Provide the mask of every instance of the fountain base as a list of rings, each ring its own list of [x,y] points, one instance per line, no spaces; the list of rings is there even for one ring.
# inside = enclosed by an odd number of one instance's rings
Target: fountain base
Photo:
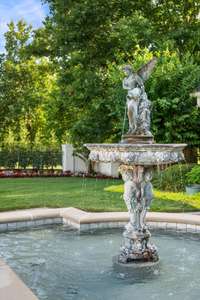
[[[151,272],[151,273],[157,270],[159,270],[160,260],[155,261],[151,261],[141,262],[143,261],[137,262],[133,262],[123,263],[119,262],[119,255],[117,255],[113,257],[113,267],[117,272],[124,273],[134,273],[134,275],[139,275],[142,271],[142,274]]]
[[[156,262],[160,259],[159,258],[156,246],[149,241],[151,236],[151,235],[148,229],[146,228],[141,229],[137,230],[132,227],[130,222],[129,224],[127,224],[125,232],[123,234],[124,239],[123,244],[123,245],[120,250],[121,250],[119,255],[118,256],[118,262],[122,264],[127,264],[132,263],[137,264],[151,262]]]
[[[134,272],[139,271],[137,272],[150,271],[154,271],[156,266],[158,266],[159,262],[159,258],[156,246],[149,241],[151,235],[148,229],[138,230],[130,229],[131,225],[130,223],[126,225],[126,229],[123,235],[124,238],[123,243],[124,243],[120,250],[121,250],[119,255],[113,257],[113,265],[115,269],[121,272],[125,271],[125,272],[133,270]]]

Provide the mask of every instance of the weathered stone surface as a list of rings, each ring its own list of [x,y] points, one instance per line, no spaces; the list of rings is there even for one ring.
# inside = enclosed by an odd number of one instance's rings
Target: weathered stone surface
[[[130,221],[125,227],[123,245],[117,260],[118,265],[123,264],[142,264],[149,262],[154,263],[159,260],[157,249],[150,241],[151,235],[145,222],[146,213],[149,208],[153,198],[153,193],[151,181],[153,166],[166,164],[177,163],[184,160],[183,150],[187,144],[154,144],[153,134],[150,131],[150,121],[151,103],[148,99],[144,86],[144,82],[150,75],[157,62],[157,58],[154,58],[135,73],[130,65],[125,66],[123,69],[126,75],[123,81],[123,87],[127,92],[127,112],[129,123],[129,128],[128,133],[122,136],[122,141],[118,144],[88,144],[84,145],[90,150],[89,160],[97,162],[118,162],[120,165],[120,170],[124,183],[124,198],[129,214]]]
[[[114,255],[112,260],[113,262],[113,266],[116,271],[123,274],[124,274],[125,272],[126,276],[131,276],[131,278],[134,278],[134,276],[137,280],[137,276],[145,278],[145,275],[151,274],[151,278],[152,278],[152,274],[155,270],[156,271],[156,275],[159,271],[160,267],[159,263],[161,262],[158,260],[154,262],[153,261],[149,262],[139,262],[141,263],[130,262],[125,264],[119,262],[119,257],[117,254],[115,257]]]
[[[116,161],[120,163],[120,169],[124,183],[124,198],[129,214],[129,223],[125,226],[125,230],[123,234],[123,244],[117,259],[118,261],[118,265],[141,264],[145,266],[145,263],[156,263],[159,259],[157,248],[150,240],[151,235],[145,222],[146,213],[149,208],[153,198],[153,193],[151,181],[153,166],[163,164],[177,163],[184,160],[183,150],[186,144],[130,144],[122,144],[88,144],[84,145],[90,150],[90,159],[93,161],[114,162]]]
[[[128,134],[124,134],[122,137],[122,139],[120,143],[125,144],[150,144],[154,143],[154,139],[152,135],[142,135]]]
[[[146,214],[151,204],[153,197],[153,193],[151,181],[152,177],[152,168],[143,166],[133,166],[121,165],[120,170],[122,177],[124,181],[124,193],[123,197],[127,207],[129,214],[130,222],[125,226],[125,230],[123,234],[124,238],[124,243],[121,250],[119,257],[119,263],[142,262],[149,262],[156,261],[159,259],[156,246],[149,242],[151,235],[145,222]]]
[[[155,57],[146,64],[136,72],[132,68],[130,65],[126,65],[123,70],[126,76],[123,81],[123,87],[127,92],[127,98],[126,96],[127,104],[126,102],[127,108],[127,112],[129,123],[129,127],[128,134],[145,135],[151,136],[150,127],[151,120],[150,116],[151,112],[151,103],[149,100],[145,91],[144,83],[149,77],[152,71],[156,64],[157,60]]]
[[[150,166],[164,164],[177,163],[184,160],[183,150],[186,146],[186,144],[87,144],[85,145],[90,151],[89,158],[93,161],[113,162],[116,161],[120,162],[121,164],[134,165],[141,165]]]

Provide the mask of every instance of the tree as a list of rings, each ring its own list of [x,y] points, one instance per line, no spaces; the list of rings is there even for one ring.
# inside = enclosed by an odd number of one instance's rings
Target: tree
[[[111,98],[108,93],[109,83],[108,65],[110,61],[125,61],[125,57],[131,59],[132,55],[127,51],[137,46],[139,35],[139,29],[144,31],[148,24],[148,20],[141,16],[135,10],[135,6],[142,11],[150,5],[151,1],[142,1],[139,6],[137,1],[124,1],[123,4],[116,1],[80,1],[76,2],[72,1],[47,1],[51,4],[52,18],[52,35],[55,41],[55,48],[54,53],[60,58],[59,62],[60,66],[59,75],[59,90],[55,103],[56,108],[54,121],[59,115],[61,120],[58,125],[59,131],[59,139],[62,140],[67,130],[73,144],[78,146],[88,141],[95,140],[99,142],[109,140],[112,135],[118,138],[119,134],[117,126],[112,123],[119,122],[119,113],[114,113],[115,105],[111,102]],[[123,19],[124,7],[127,15],[132,15],[132,23],[136,26],[127,32],[129,19]],[[128,36],[126,46],[119,37],[124,35],[126,30]],[[141,39],[142,45],[148,45],[147,39]],[[121,119],[123,115],[124,103],[122,102],[120,109],[122,113]],[[146,35],[150,36],[151,32],[146,29]],[[112,12],[116,9],[116,13]],[[48,25],[50,21],[48,17]]]
[[[121,87],[122,75],[119,68],[124,64],[131,63],[137,68],[154,55],[160,56],[158,69],[147,84],[147,89],[153,102],[153,129],[157,142],[190,141],[196,145],[199,137],[197,133],[198,119],[199,114],[194,104],[194,100],[189,95],[199,80],[199,69],[196,64],[199,60],[199,21],[198,14],[200,5],[198,1],[182,1],[178,4],[176,0],[161,1],[140,1],[96,0],[92,1],[86,0],[74,1],[54,0],[47,0],[50,6],[51,15],[47,20],[47,26],[51,33],[54,44],[53,54],[59,59],[59,77],[57,94],[54,104],[54,122],[59,119],[58,129],[59,139],[62,140],[68,130],[69,138],[78,149],[85,142],[106,142],[119,141],[125,125],[124,119],[125,95]],[[170,114],[176,117],[170,121]],[[180,88],[175,88],[178,83]],[[178,129],[177,124],[182,124]],[[171,68],[174,63],[176,67]]]
[[[1,66],[1,82],[0,105],[1,109],[0,113],[1,121],[1,142],[2,145],[8,143],[10,137],[12,143],[19,145],[20,143],[32,147],[36,144],[44,142],[48,138],[45,132],[46,123],[45,106],[49,102],[51,89],[55,80],[52,63],[46,58],[38,58],[28,53],[27,48],[31,41],[32,33],[32,28],[22,21],[19,21],[16,26],[12,21],[9,25],[9,31],[5,34],[6,40],[6,54]]]
[[[185,52],[189,52],[198,63],[200,62],[200,20],[199,16],[200,8],[200,2],[197,0],[185,0],[181,1],[169,0],[156,0],[150,15],[149,13],[149,18],[160,40],[159,44],[166,44],[166,40],[170,44],[173,51],[177,49],[179,54],[184,56]]]
[[[153,101],[153,112],[152,125],[156,140],[164,143],[183,142],[195,146],[199,146],[200,134],[199,130],[200,124],[200,112],[196,104],[196,99],[190,96],[191,92],[197,87],[200,81],[200,66],[196,63],[194,61],[190,53],[186,53],[181,60],[179,56],[176,52],[172,53],[166,50],[161,56],[161,60],[149,82],[147,88],[149,96]]]
[[[189,95],[199,82],[199,40],[200,30],[198,14],[200,6],[199,2],[195,0],[188,1],[162,0],[155,1],[149,0],[134,1],[122,0],[81,0],[77,1],[51,0],[46,0],[50,6],[50,14],[46,19],[45,26],[34,31],[22,21],[16,25],[12,22],[6,35],[6,56],[0,60],[0,81],[1,129],[0,134],[6,140],[8,136],[13,136],[16,143],[23,142],[33,146],[39,143],[43,145],[53,141],[60,142],[72,142],[79,150],[85,142],[118,142],[126,129],[125,94],[121,86],[123,75],[120,68],[124,64],[131,63],[136,69],[155,55],[159,57],[158,67],[145,87],[153,103],[153,130],[157,142],[180,142],[185,141],[196,145],[199,139],[198,128],[199,113],[195,105],[195,101]]]

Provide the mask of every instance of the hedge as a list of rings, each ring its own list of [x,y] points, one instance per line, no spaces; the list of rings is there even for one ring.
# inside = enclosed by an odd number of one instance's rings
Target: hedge
[[[43,170],[45,168],[49,168],[53,169],[58,166],[62,166],[62,152],[60,151],[48,150],[49,151],[32,150],[28,150],[19,149],[15,150],[4,150],[0,151],[0,168],[3,169],[15,169],[17,168],[22,169],[31,168],[39,170]]]

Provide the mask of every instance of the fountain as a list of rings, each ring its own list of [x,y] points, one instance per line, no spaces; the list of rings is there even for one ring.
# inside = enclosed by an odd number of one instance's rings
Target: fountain
[[[127,112],[129,123],[129,128],[128,133],[122,136],[122,141],[117,144],[87,144],[85,145],[90,151],[89,159],[96,162],[120,162],[119,170],[122,176],[124,183],[124,199],[129,213],[130,219],[129,223],[125,226],[125,230],[123,234],[123,244],[118,255],[114,257],[114,264],[119,266],[128,268],[149,267],[156,265],[159,261],[159,255],[156,247],[150,240],[151,234],[145,221],[145,217],[153,198],[153,194],[151,180],[154,167],[158,165],[177,163],[184,160],[183,150],[187,144],[156,144],[150,129],[150,120],[151,104],[145,91],[144,83],[149,77],[157,62],[157,58],[153,58],[137,72],[133,72],[132,68],[129,64],[123,68],[126,76],[123,82],[123,88],[127,90]]]

